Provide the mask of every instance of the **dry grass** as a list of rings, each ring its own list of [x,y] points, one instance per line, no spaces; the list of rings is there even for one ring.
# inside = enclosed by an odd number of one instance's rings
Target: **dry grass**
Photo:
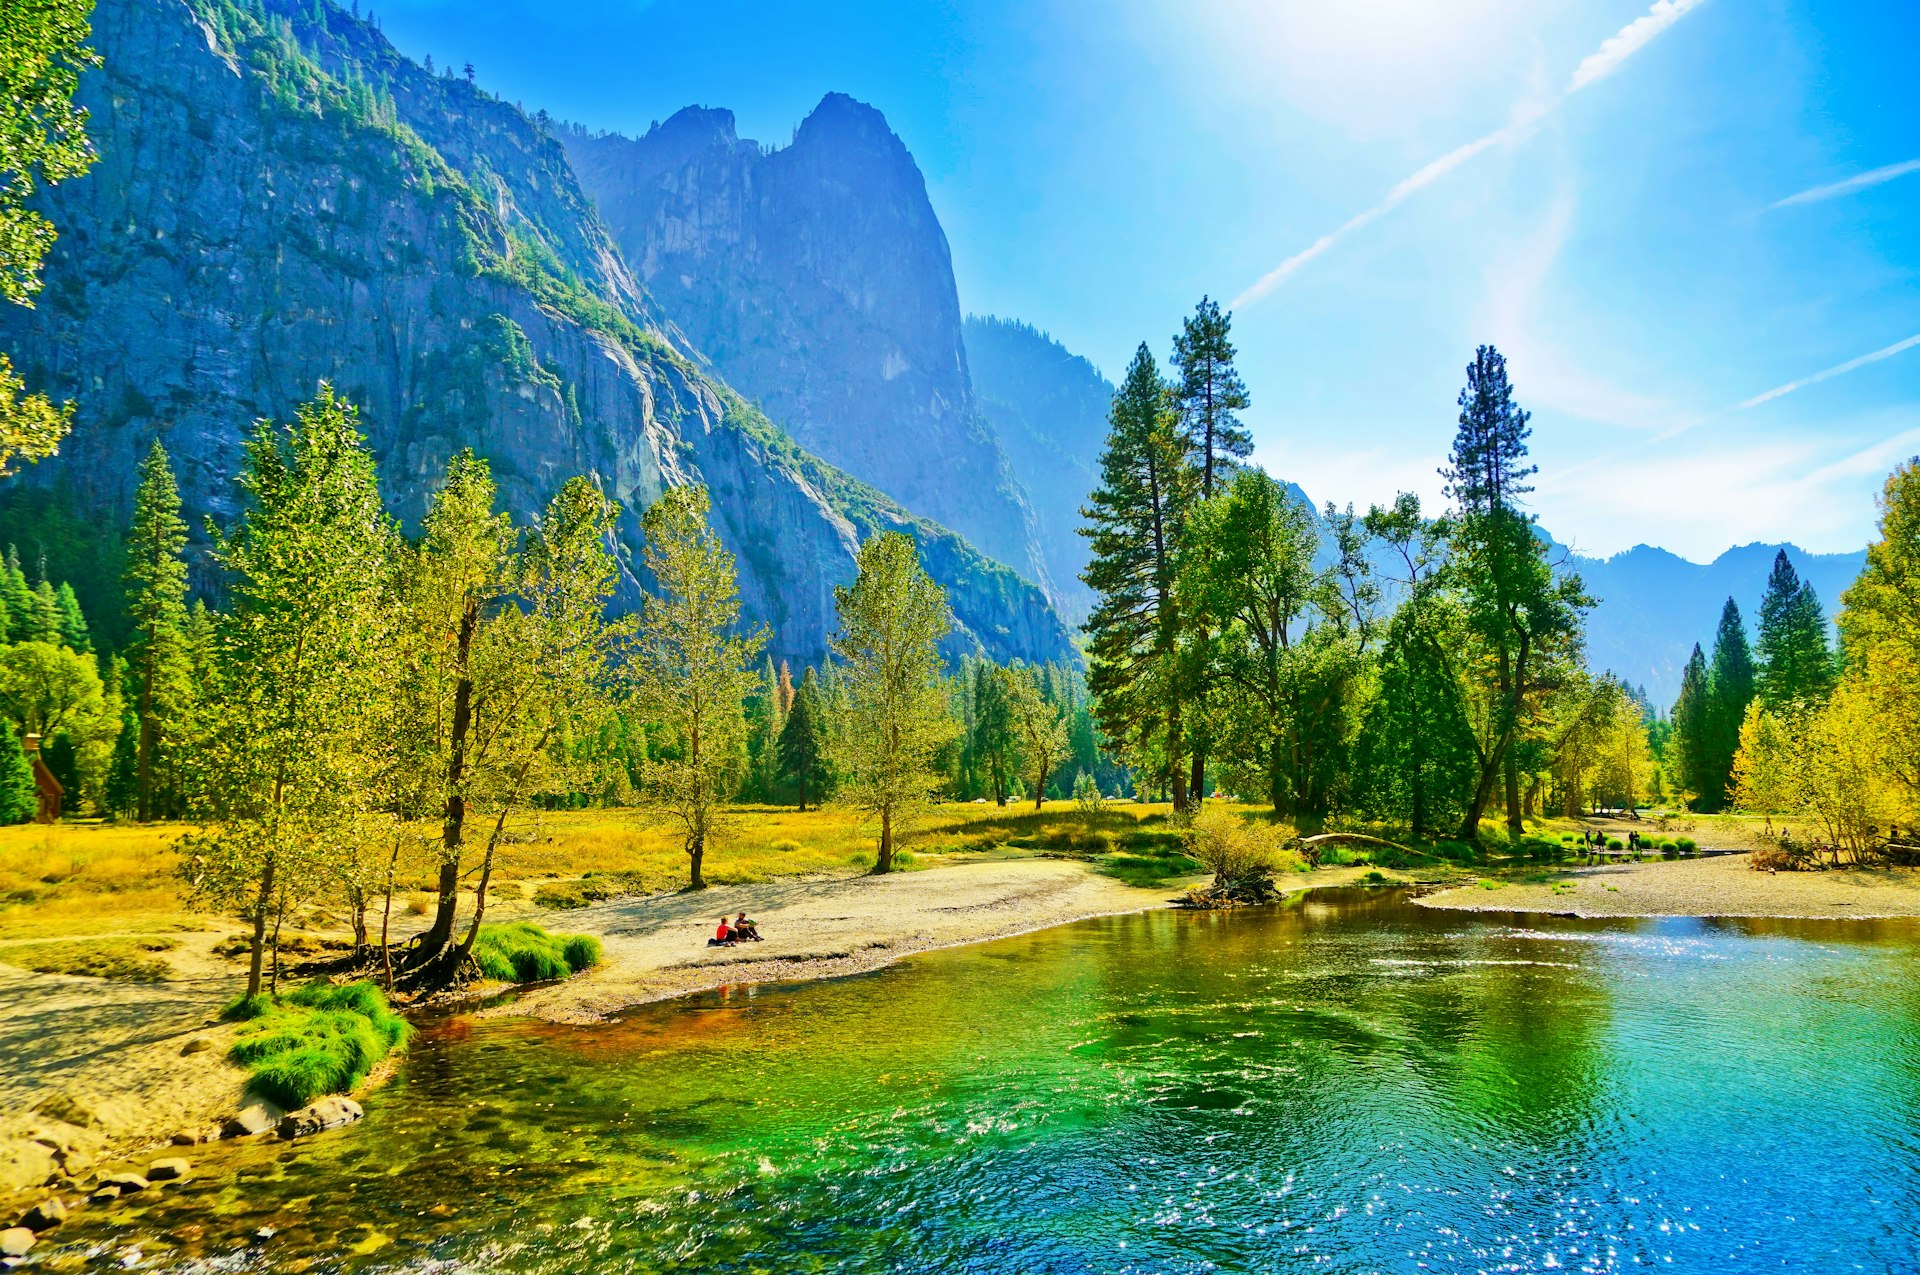
[[[0,939],[55,938],[226,928],[225,919],[191,913],[180,894],[175,844],[187,826],[75,823],[0,828]],[[633,809],[530,812],[514,821],[494,871],[498,899],[521,908],[545,887],[586,877],[616,878],[623,889],[652,894],[682,888],[688,881],[688,861],[674,828]],[[1166,806],[1112,803],[1089,825],[1072,801],[1055,801],[1036,812],[1031,805],[940,804],[927,809],[902,838],[898,866],[908,870],[934,862],[1040,853],[1170,855],[1181,848]],[[704,876],[714,885],[752,884],[801,874],[856,874],[872,865],[877,830],[852,812],[838,809],[798,811],[788,807],[742,806],[730,809],[722,835],[707,851]],[[393,915],[396,933],[409,932],[430,909],[428,868],[423,861],[403,876]],[[332,931],[345,923],[336,904],[301,920]],[[477,818],[472,832],[477,841],[488,828]],[[548,890],[549,899],[570,893]]]

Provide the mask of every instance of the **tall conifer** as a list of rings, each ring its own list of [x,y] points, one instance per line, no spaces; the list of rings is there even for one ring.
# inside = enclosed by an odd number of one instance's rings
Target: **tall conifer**
[[[155,756],[165,731],[174,721],[177,696],[170,694],[182,680],[185,655],[182,632],[186,619],[187,570],[182,555],[188,537],[177,486],[163,445],[157,438],[140,466],[132,521],[127,542],[126,589],[129,622],[133,630],[128,654],[135,685],[134,717],[137,723],[133,787],[135,813],[142,822],[155,817]]]
[[[1180,615],[1174,592],[1177,555],[1197,486],[1181,435],[1172,396],[1148,347],[1140,346],[1111,405],[1109,434],[1101,463],[1101,484],[1090,496],[1081,533],[1090,540],[1091,560],[1081,579],[1100,596],[1086,627],[1090,638],[1088,685],[1096,700],[1099,724],[1106,737],[1125,747],[1142,773],[1171,780],[1175,805],[1183,811],[1188,801],[1187,746],[1179,663]]]
[[[1700,791],[1701,808],[1713,812],[1724,808],[1729,796],[1733,761],[1738,750],[1740,728],[1755,691],[1755,666],[1742,615],[1731,597],[1725,603],[1714,642],[1709,681],[1710,688],[1706,727],[1705,775]]]
[[[1831,691],[1836,673],[1825,613],[1810,584],[1802,582],[1783,548],[1776,556],[1761,605],[1759,627],[1757,693],[1764,707],[1775,713],[1821,704]]]

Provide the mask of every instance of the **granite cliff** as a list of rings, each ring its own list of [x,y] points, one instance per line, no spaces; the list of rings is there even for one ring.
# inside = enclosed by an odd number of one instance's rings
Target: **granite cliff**
[[[629,269],[545,125],[461,79],[433,75],[400,56],[372,26],[327,3],[267,0],[100,0],[93,41],[106,62],[81,85],[100,159],[89,175],[61,186],[44,205],[61,232],[38,309],[0,312],[0,340],[33,385],[78,401],[77,426],[58,457],[8,481],[4,496],[65,504],[102,528],[125,523],[136,459],[157,435],[174,455],[190,513],[225,520],[236,511],[238,445],[255,417],[283,419],[326,378],[360,406],[392,508],[417,520],[450,453],[469,445],[492,461],[507,503],[525,518],[569,475],[585,472],[633,511],[673,484],[709,485],[719,533],[737,554],[748,615],[774,627],[776,654],[817,659],[833,626],[832,586],[851,579],[857,539],[883,527],[910,531],[959,618],[952,648],[1041,661],[1069,655],[1070,639],[1041,592],[946,530],[799,446],[702,363]],[[623,559],[637,561],[638,517],[623,518]]]
[[[1016,471],[975,399],[948,244],[915,161],[878,111],[841,94],[829,94],[800,125],[789,147],[769,149],[738,137],[731,111],[689,106],[639,138],[560,129],[578,175],[651,298],[713,369],[808,449],[947,527],[1060,600],[1063,595]]]

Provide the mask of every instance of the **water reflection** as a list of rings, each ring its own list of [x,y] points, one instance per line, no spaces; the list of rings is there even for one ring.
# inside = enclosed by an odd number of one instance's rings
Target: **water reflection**
[[[1919,1267],[1912,1182],[1920,1162],[1920,995],[1911,976],[1916,932],[1903,924],[1474,917],[1415,908],[1396,892],[1348,890],[1261,912],[1125,916],[925,957],[835,984],[734,990],[642,1010],[599,1028],[455,1019],[424,1032],[398,1081],[370,1098],[368,1120],[353,1132],[304,1145],[209,1148],[200,1177],[173,1195],[68,1227],[54,1264],[115,1261],[136,1238],[147,1265],[366,1270],[408,1269],[793,1271],[1622,1270],[1632,1267],[1909,1270]]]

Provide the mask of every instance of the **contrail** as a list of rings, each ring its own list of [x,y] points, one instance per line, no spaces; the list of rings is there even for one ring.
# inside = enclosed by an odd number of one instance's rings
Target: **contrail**
[[[1238,310],[1265,297],[1303,266],[1322,255],[1346,237],[1383,215],[1414,193],[1465,164],[1483,151],[1530,137],[1542,121],[1571,96],[1608,75],[1703,0],[1656,0],[1649,12],[1620,30],[1578,65],[1564,91],[1544,104],[1517,112],[1509,124],[1461,146],[1432,161],[1393,187],[1379,203],[1356,215],[1266,273],[1229,302],[1228,310]]]
[[[1877,168],[1841,181],[1804,190],[1769,205],[1769,210],[1822,201],[1850,194],[1873,187],[1920,170],[1920,159],[1914,159]]]
[[[1744,411],[1804,388],[1850,372],[1859,368],[1894,356],[1920,344],[1920,333],[1886,347],[1808,376],[1786,383],[1745,400],[1725,410],[1732,411]]]

